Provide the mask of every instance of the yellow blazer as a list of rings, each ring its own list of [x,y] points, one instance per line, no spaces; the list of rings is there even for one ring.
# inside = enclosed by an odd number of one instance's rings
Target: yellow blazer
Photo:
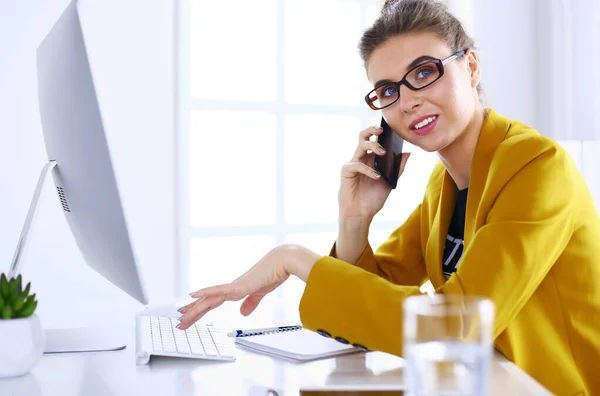
[[[335,244],[331,255],[320,258],[310,272],[300,306],[300,316],[304,327],[374,350],[379,350],[402,356],[402,302],[407,296],[421,294],[419,287],[429,278],[437,293],[486,296],[492,299],[496,307],[494,336],[496,349],[556,395],[600,394],[600,218],[584,180],[568,154],[555,142],[522,123],[505,118],[490,109],[480,134],[473,160],[469,185],[464,234],[464,252],[456,273],[446,279],[442,271],[442,254],[455,202],[456,186],[441,163],[434,168],[422,202],[409,217],[375,252],[368,245],[355,267],[335,258]]]

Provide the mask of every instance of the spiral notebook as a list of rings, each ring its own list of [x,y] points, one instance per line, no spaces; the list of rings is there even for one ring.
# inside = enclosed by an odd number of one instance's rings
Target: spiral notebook
[[[363,351],[348,344],[341,343],[331,338],[327,338],[300,326],[294,326],[289,330],[269,333],[265,334],[245,336],[236,338],[235,343],[242,346],[263,354],[280,357],[297,361],[305,361],[325,358]]]

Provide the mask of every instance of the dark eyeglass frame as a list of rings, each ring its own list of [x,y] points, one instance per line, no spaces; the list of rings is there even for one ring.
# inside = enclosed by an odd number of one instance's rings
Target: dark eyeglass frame
[[[401,80],[395,83],[387,83],[381,84],[368,92],[364,99],[371,109],[376,110],[381,110],[394,104],[400,97],[400,86],[403,85],[407,86],[410,90],[417,91],[423,89],[438,81],[444,74],[444,65],[445,65],[461,56],[465,55],[469,48],[457,52],[450,56],[442,60],[438,59],[431,59],[421,63],[408,71]],[[407,81],[406,77],[416,69],[428,63],[434,63],[438,69],[439,75],[435,80],[421,87],[417,88],[413,86]],[[383,86],[387,86],[388,85],[395,85],[397,90],[397,98],[392,102],[382,107],[376,107],[373,102],[369,97],[372,93]]]

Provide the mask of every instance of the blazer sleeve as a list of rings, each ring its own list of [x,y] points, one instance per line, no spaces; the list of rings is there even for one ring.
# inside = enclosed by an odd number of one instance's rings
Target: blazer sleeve
[[[358,261],[356,266],[381,277],[395,284],[401,285],[420,286],[427,280],[427,273],[422,251],[420,237],[421,203],[402,225],[396,229],[384,243],[374,253],[369,243],[366,247]],[[335,244],[330,254],[335,258]]]
[[[437,292],[464,295],[478,295],[490,297],[496,305],[495,337],[500,334],[528,300],[564,249],[571,235],[573,226],[571,216],[574,188],[571,175],[572,169],[555,148],[539,155],[514,172],[501,187],[488,214],[487,223],[478,230],[465,251],[458,269]],[[402,303],[408,296],[422,294],[417,286],[398,286],[360,268],[346,265],[332,257],[325,257],[317,261],[310,273],[300,305],[300,315],[303,325],[309,329],[326,331],[334,337],[341,337],[353,344],[398,355],[402,355]]]

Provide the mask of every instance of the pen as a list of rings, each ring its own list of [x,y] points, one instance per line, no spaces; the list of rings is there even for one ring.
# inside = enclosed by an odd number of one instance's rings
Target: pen
[[[281,332],[294,330],[298,330],[302,328],[302,326],[298,325],[292,326],[283,326],[277,327],[256,329],[238,330],[232,331],[227,334],[228,337],[242,337],[258,335],[268,334]]]

